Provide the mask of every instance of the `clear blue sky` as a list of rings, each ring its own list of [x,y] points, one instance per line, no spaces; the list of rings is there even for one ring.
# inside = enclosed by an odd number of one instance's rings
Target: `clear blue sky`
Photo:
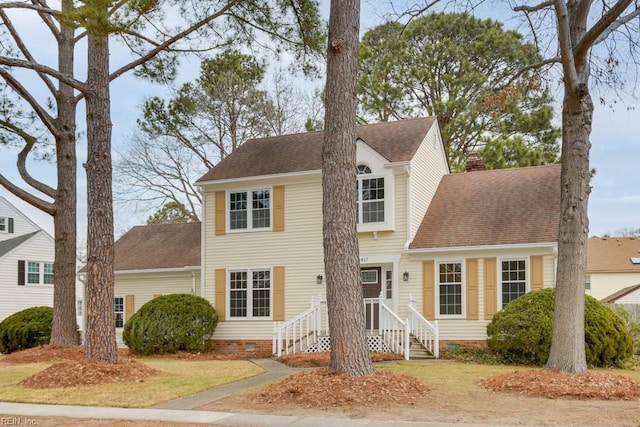
[[[590,235],[600,235],[614,232],[622,228],[640,227],[640,127],[640,112],[619,106],[613,111],[608,107],[597,104],[594,115],[591,158],[591,166],[597,170],[592,183],[593,189],[589,203]],[[113,146],[119,146],[135,128],[135,120],[145,99],[154,95],[164,96],[163,88],[143,82],[129,75],[117,80],[112,86]],[[115,214],[116,234],[120,235],[130,227],[146,222],[146,216],[135,213],[135,207],[119,205]],[[26,213],[41,226],[53,234],[53,225],[49,216],[31,207],[8,193],[4,188],[0,188],[0,194]],[[385,11],[380,9],[378,1],[366,0],[362,4],[362,30],[371,28],[380,22]],[[79,235],[85,233],[86,215],[85,180],[84,172],[79,166],[79,209],[78,216]],[[3,150],[0,154],[0,171],[11,179],[15,179],[15,152]],[[55,185],[55,170],[53,165],[37,163],[34,174],[50,185]],[[197,75],[199,64],[187,63],[185,69],[189,79]],[[78,147],[79,163],[84,161],[85,153],[82,140]],[[117,63],[117,55],[125,53],[112,48],[112,63]],[[323,14],[328,17],[328,1],[321,1]],[[78,119],[80,124],[84,119],[84,113],[80,112]]]

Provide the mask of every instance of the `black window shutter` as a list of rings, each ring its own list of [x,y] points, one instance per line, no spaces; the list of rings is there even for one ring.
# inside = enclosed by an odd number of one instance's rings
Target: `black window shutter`
[[[14,233],[14,219],[12,218],[8,218],[8,233]]]
[[[19,260],[18,263],[18,285],[23,286],[25,285],[25,261],[23,260]]]

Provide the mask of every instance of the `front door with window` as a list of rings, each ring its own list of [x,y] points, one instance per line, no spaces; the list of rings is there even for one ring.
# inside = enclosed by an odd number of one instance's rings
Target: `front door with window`
[[[363,295],[365,303],[365,327],[369,330],[378,328],[379,316],[379,305],[378,301],[381,291],[381,274],[382,272],[380,267],[363,267],[361,270],[361,278],[363,289]]]

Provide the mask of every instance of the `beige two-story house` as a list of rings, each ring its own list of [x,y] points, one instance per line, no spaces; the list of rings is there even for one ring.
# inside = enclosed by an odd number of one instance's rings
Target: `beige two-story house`
[[[486,340],[486,324],[505,303],[535,288],[554,286],[560,195],[560,169],[558,165],[493,171],[471,171],[459,174],[450,174],[437,123],[431,117],[357,127],[357,208],[362,287],[369,331],[373,349],[403,350],[407,345],[406,330],[432,352],[446,343],[476,343]],[[201,276],[202,295],[213,303],[220,318],[213,342],[221,351],[255,351],[260,353],[326,350],[326,317],[322,227],[321,154],[323,135],[322,131],[249,140],[197,181],[203,193]]]

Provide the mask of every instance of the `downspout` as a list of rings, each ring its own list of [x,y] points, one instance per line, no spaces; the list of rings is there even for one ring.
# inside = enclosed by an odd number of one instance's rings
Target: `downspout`
[[[191,270],[192,280],[192,295],[196,296],[196,274],[194,270]]]
[[[411,230],[412,226],[411,221],[411,178],[410,180],[411,172],[411,165],[409,164],[405,166],[405,170],[407,175],[406,182],[406,214],[406,241],[404,247],[405,250],[409,249],[411,241]]]
[[[205,232],[206,206],[206,193],[204,193],[201,186],[197,186],[198,190],[202,195],[201,224],[201,252],[200,267],[201,271],[200,276],[200,296],[206,299],[205,294],[205,238],[206,236]],[[194,280],[194,290],[195,288],[195,278]]]

